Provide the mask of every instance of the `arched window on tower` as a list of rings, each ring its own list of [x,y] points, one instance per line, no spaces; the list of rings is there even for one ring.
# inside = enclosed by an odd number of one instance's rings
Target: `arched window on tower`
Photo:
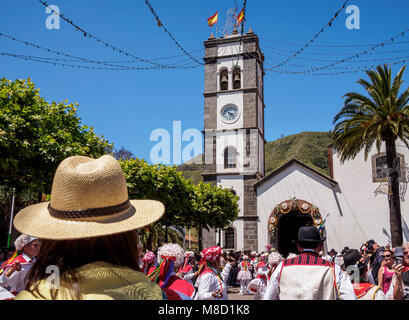
[[[225,234],[224,243],[224,248],[230,249],[234,249],[235,247],[234,245],[235,241],[234,228],[230,227],[228,227],[225,231],[224,236]]]
[[[240,89],[241,87],[241,70],[239,66],[235,66],[233,69],[232,73],[233,77],[233,89]]]
[[[225,91],[228,90],[228,70],[225,68],[220,71],[220,89],[221,91]]]
[[[233,147],[227,147],[224,152],[224,168],[236,168],[237,166],[237,152],[235,148]]]

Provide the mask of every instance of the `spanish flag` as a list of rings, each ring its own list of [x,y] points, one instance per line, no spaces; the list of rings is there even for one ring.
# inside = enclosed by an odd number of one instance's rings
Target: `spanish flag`
[[[214,15],[209,18],[208,19],[207,21],[209,26],[211,27],[212,26],[217,22],[218,18],[218,13],[217,11]]]
[[[240,12],[237,17],[237,23],[240,24],[244,18],[244,7]]]

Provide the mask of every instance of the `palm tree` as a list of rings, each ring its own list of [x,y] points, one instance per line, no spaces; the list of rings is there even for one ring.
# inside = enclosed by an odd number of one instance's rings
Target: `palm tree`
[[[374,143],[379,153],[382,142],[385,142],[386,152],[386,162],[389,170],[388,179],[391,193],[388,199],[389,205],[392,246],[399,246],[403,243],[399,188],[399,173],[393,169],[394,160],[397,159],[395,140],[400,139],[409,148],[408,140],[409,134],[409,87],[399,96],[400,88],[403,82],[402,77],[406,66],[400,69],[393,81],[391,69],[386,65],[365,72],[371,81],[360,79],[356,82],[364,87],[369,96],[366,96],[352,92],[345,94],[346,99],[340,112],[335,116],[333,121],[335,125],[332,135],[332,144],[339,151],[341,163],[349,159],[353,159],[364,148],[365,161]]]
[[[139,229],[139,236],[142,243],[142,247],[143,251],[148,250],[153,251],[158,249],[162,245],[166,242],[172,243],[176,243],[182,246],[183,244],[183,238],[177,231],[170,229],[168,231],[168,241],[166,241],[165,236],[165,230],[163,226],[158,223],[152,224]]]

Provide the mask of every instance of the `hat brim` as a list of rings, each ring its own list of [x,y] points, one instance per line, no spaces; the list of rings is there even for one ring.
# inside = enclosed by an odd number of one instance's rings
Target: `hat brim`
[[[88,238],[121,233],[137,229],[150,224],[160,219],[165,211],[165,207],[161,202],[153,200],[130,200],[131,204],[131,208],[110,217],[81,219],[74,220],[72,219],[62,219],[53,217],[47,209],[49,202],[44,202],[26,207],[19,212],[15,217],[14,222],[14,226],[19,232],[42,239],[59,240],[68,240]]]

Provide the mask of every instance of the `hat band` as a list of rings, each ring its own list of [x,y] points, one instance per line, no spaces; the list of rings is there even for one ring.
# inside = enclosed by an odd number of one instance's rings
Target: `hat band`
[[[51,216],[58,218],[79,218],[94,217],[105,216],[115,214],[126,210],[130,208],[131,204],[128,197],[128,200],[118,205],[110,206],[108,207],[94,208],[79,210],[57,210],[51,207],[51,204],[48,205],[48,210]]]

